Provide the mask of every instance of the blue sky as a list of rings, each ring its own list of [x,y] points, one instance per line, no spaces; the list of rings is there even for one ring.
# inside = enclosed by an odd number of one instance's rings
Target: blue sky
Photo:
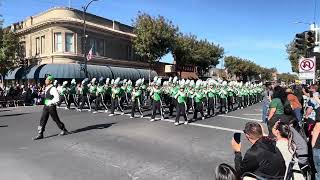
[[[295,21],[314,22],[314,14],[315,0],[101,0],[95,2],[89,7],[88,12],[124,23],[131,25],[138,11],[146,12],[152,15],[163,15],[179,27],[182,32],[195,34],[201,39],[205,38],[224,47],[227,55],[237,56],[251,60],[262,66],[269,67],[275,67],[281,72],[291,72],[291,67],[285,51],[285,45],[291,41],[296,33],[309,29],[307,24],[294,24]],[[69,0],[0,0],[1,3],[0,12],[5,20],[5,25],[22,20],[29,16],[37,14],[49,8],[57,6],[68,6]],[[90,0],[71,0],[72,7],[80,9],[81,6]],[[319,20],[320,0],[317,5],[316,22]],[[171,56],[165,56],[164,61],[172,61]]]

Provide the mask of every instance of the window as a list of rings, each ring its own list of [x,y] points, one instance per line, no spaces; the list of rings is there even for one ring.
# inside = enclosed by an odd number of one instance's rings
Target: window
[[[98,40],[97,43],[97,50],[96,55],[99,56],[104,56],[104,40]]]
[[[41,36],[41,53],[42,55],[45,51],[45,36]]]
[[[87,54],[89,52],[92,47],[92,54],[95,55],[96,55],[96,51],[97,43],[96,39],[89,39],[89,47],[87,49]]]
[[[65,44],[65,51],[68,52],[74,52],[74,34],[72,33],[66,33]]]
[[[54,33],[54,51],[57,52],[62,52],[62,39],[60,31],[59,33]]]
[[[40,39],[38,36],[36,39],[36,55],[39,55],[40,53]]]
[[[19,57],[26,57],[26,45],[25,41],[21,42],[20,41],[19,52]]]
[[[127,59],[130,60],[132,59],[132,48],[129,44],[127,47]]]

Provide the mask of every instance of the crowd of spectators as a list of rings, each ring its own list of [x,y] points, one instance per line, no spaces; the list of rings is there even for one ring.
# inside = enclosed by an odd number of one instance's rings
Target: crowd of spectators
[[[34,84],[22,85],[16,84],[18,85],[13,85],[2,87],[0,87],[0,107],[21,106],[25,106],[25,105],[29,106],[42,104],[42,100],[44,96],[44,87],[39,84],[35,85]]]
[[[234,167],[227,164],[220,164],[215,171],[215,179],[220,180],[238,180],[242,179],[273,180],[307,180],[311,179],[320,180],[320,105],[319,88],[315,84],[307,86],[298,85],[284,86],[266,84],[265,95],[262,110],[262,119],[264,123],[250,122],[246,123],[243,132],[245,137],[252,146],[242,155],[241,143],[232,138],[231,146],[234,153]]]

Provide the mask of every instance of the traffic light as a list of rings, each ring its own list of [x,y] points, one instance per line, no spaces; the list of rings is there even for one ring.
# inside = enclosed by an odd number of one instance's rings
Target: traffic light
[[[295,43],[295,47],[300,50],[304,50],[306,46],[305,47],[306,43],[306,32],[304,32],[296,34]]]
[[[313,31],[308,31],[305,33],[306,43],[306,47],[309,49],[311,49],[315,47],[315,32]]]

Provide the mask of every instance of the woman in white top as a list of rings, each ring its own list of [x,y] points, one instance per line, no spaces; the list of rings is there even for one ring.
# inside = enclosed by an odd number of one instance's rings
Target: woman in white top
[[[288,172],[288,167],[291,161],[293,160],[296,148],[296,146],[292,139],[293,135],[288,125],[282,122],[277,122],[272,129],[272,132],[276,137],[277,142],[276,143],[277,148],[279,149],[284,159],[286,164],[287,170]],[[305,179],[303,175],[300,173],[293,173],[293,177],[295,177],[290,179],[296,179],[303,180]],[[297,161],[294,164],[293,169],[299,171],[300,171],[300,168]]]

